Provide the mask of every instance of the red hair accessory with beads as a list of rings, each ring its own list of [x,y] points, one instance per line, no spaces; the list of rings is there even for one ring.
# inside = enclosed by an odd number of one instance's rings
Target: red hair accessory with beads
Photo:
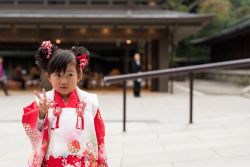
[[[43,50],[47,50],[47,54],[46,58],[49,59],[51,58],[52,52],[52,45],[51,41],[43,41],[41,47]]]
[[[76,57],[76,58],[79,63],[80,69],[83,70],[86,66],[87,65],[89,60],[88,57],[89,56],[86,52],[85,54],[83,54],[80,56]]]

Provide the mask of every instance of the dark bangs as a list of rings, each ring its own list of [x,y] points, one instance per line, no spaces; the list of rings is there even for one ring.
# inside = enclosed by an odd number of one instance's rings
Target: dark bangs
[[[80,71],[78,66],[76,60],[74,53],[73,53],[69,50],[58,50],[51,59],[48,66],[47,72],[49,76],[53,73],[61,73],[61,72],[65,73],[67,68],[68,63],[69,64],[74,64],[76,66],[77,74]]]

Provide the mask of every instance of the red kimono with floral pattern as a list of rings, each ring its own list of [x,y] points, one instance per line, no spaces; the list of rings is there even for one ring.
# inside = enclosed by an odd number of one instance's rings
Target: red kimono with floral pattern
[[[47,97],[52,101],[52,105],[47,114],[44,120],[38,119],[38,110],[37,101],[24,108],[24,112],[22,120],[23,125],[33,147],[33,152],[31,157],[28,162],[28,167],[65,167],[63,166],[72,167],[108,167],[107,162],[104,144],[105,128],[98,105],[96,94],[91,94],[76,88],[76,90],[72,91],[66,104],[64,102],[60,94],[53,90],[46,93]]]

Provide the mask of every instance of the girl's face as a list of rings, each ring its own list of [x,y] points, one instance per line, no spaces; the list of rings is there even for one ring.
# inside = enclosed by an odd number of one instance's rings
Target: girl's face
[[[64,98],[67,98],[72,91],[76,88],[77,84],[80,80],[80,79],[77,74],[76,67],[74,64],[68,64],[66,69],[65,74],[63,71],[60,73],[55,72],[53,73],[49,76],[49,80],[53,87],[55,91],[59,92]]]

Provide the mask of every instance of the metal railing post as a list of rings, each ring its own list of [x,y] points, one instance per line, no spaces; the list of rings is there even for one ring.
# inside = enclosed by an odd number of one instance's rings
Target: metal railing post
[[[170,94],[173,94],[173,85],[174,87],[173,82],[173,77],[171,75],[170,80]]]
[[[125,80],[123,83],[123,132],[127,131],[126,130],[126,94],[127,84]]]
[[[189,81],[190,90],[189,93],[190,97],[188,98],[190,98],[189,103],[190,101],[189,108],[189,123],[192,124],[193,122],[193,73],[190,73],[189,76],[190,81],[189,79],[190,83]]]
[[[190,103],[189,110],[189,123],[192,124],[193,122],[193,77],[194,73],[197,73],[207,71],[213,69],[224,69],[228,68],[245,67],[249,67],[250,63],[250,58],[248,58],[244,59],[234,60],[221,62],[198,65],[189,66],[173,68],[167,69],[150,71],[138,73],[119,75],[121,76],[114,76],[106,77],[105,76],[104,81],[110,83],[123,82],[124,84],[123,90],[124,94],[123,118],[123,127],[125,132],[126,130],[126,84],[127,80],[134,80],[140,78],[144,79],[147,78],[153,79],[155,78],[159,78],[164,76],[169,77],[167,76],[188,75],[189,75],[190,92],[189,93],[190,98],[189,103]]]

